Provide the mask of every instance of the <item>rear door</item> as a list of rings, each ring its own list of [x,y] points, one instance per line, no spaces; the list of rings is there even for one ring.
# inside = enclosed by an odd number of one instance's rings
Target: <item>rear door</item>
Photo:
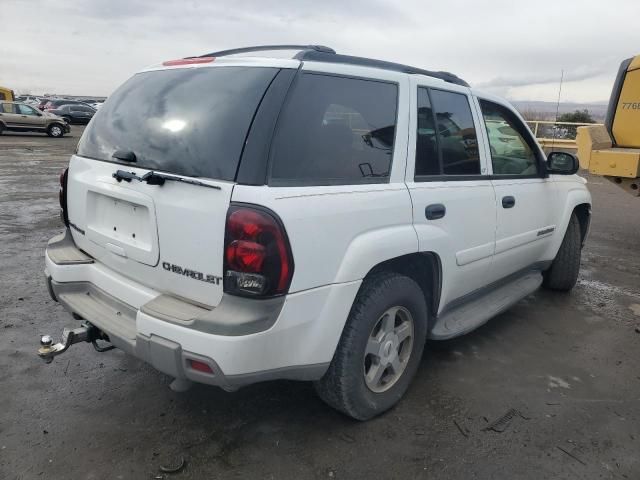
[[[212,67],[179,68],[138,73],[115,92],[96,115],[80,141],[77,155],[72,158],[69,173],[68,196],[69,221],[77,245],[111,269],[155,289],[212,306],[216,306],[222,297],[223,251],[225,223],[237,169],[251,122],[265,92],[279,72],[278,68],[220,66]],[[166,180],[161,184],[140,180],[151,171],[167,176],[185,179],[193,183]]]
[[[434,251],[439,254],[442,264],[443,278],[440,304],[442,308],[452,301],[486,285],[493,254],[496,223],[496,214],[494,190],[486,173],[486,163],[477,129],[479,119],[472,103],[468,89],[452,85],[443,90],[441,82],[433,83],[426,79],[419,80],[413,79],[412,124],[410,131],[410,142],[409,158],[415,158],[415,163],[408,160],[407,183],[413,203],[413,219],[421,251]]]
[[[511,108],[496,102],[480,98],[479,103],[487,133],[487,145],[491,156],[492,182],[496,193],[497,213],[496,248],[490,276],[491,280],[498,280],[524,269],[540,267],[539,263],[555,232],[557,212],[553,211],[555,192],[552,179],[545,175],[543,155],[531,133],[520,118]]]
[[[0,104],[0,118],[7,127],[18,127],[20,124],[20,118],[17,112],[16,104],[8,102],[4,102]]]

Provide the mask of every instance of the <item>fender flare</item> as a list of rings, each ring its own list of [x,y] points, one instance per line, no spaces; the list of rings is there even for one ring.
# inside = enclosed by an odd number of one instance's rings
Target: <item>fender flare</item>
[[[353,239],[349,245],[334,279],[334,283],[340,283],[363,279],[369,271],[379,264],[391,259],[405,255],[419,252],[418,238],[413,224],[405,224],[364,232]]]
[[[564,238],[571,216],[576,208],[580,205],[588,204],[590,208],[592,203],[590,194],[588,190],[581,186],[579,187],[573,188],[568,191],[563,211],[556,226],[557,232],[554,236],[553,240],[549,246],[544,258],[549,259],[553,259],[555,258]]]

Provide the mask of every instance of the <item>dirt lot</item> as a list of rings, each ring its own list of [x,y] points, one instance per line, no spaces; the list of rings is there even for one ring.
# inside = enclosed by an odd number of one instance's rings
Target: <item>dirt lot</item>
[[[65,479],[368,478],[545,479],[640,478],[640,334],[635,331],[640,322],[640,199],[632,198],[600,178],[589,179],[595,203],[591,237],[584,251],[580,284],[570,296],[539,291],[475,332],[452,342],[428,343],[422,367],[405,399],[390,413],[367,423],[354,422],[327,408],[305,383],[277,382],[251,386],[234,393],[200,385],[181,395],[168,390],[169,378],[119,351],[98,354],[88,345],[79,345],[47,366],[34,356],[40,333],[57,333],[75,322],[48,296],[43,278],[43,251],[47,240],[61,230],[57,202],[57,179],[77,141],[81,130],[75,126],[72,135],[59,140],[28,134],[0,135],[0,463],[0,479]],[[179,474],[160,473],[159,467],[174,465],[184,458],[186,465]],[[507,413],[507,418],[492,430],[486,427]]]

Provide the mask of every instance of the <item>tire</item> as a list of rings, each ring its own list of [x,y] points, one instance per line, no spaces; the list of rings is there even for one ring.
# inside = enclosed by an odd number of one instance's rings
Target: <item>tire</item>
[[[5,129],[5,128],[4,124],[0,123],[0,135],[2,134]]]
[[[354,302],[332,361],[325,375],[313,385],[322,400],[335,409],[357,420],[366,420],[378,415],[394,406],[404,395],[420,364],[426,340],[428,320],[428,311],[424,293],[418,284],[408,277],[392,273],[379,273],[365,280]],[[401,331],[407,332],[407,322],[412,323],[411,335],[400,341]],[[383,330],[383,326],[393,316],[394,330]],[[399,374],[395,372],[391,363],[387,364],[389,358],[395,359]],[[380,355],[365,352],[374,345]],[[379,384],[375,380],[375,373],[382,369]],[[388,311],[397,312],[386,316]],[[366,371],[371,375],[365,379]]]
[[[67,116],[63,116],[62,118],[70,125],[72,124],[72,120],[71,118]]]
[[[48,135],[55,138],[61,138],[64,134],[64,127],[59,124],[54,123],[48,127],[47,132]]]
[[[582,242],[580,226],[577,216],[573,213],[569,222],[563,241],[557,254],[550,268],[544,274],[543,286],[549,289],[568,292],[576,285],[580,266]]]

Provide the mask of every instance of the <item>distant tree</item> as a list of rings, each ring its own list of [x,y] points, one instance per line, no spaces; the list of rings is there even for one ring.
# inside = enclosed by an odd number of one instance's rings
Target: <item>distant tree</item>
[[[526,121],[542,121],[548,119],[548,115],[545,115],[545,113],[529,108],[519,110],[521,114]]]
[[[558,117],[558,122],[563,122],[586,123],[596,123],[587,109],[581,110],[576,110],[572,113],[564,113]]]
[[[571,113],[564,113],[558,117],[558,122],[588,123],[596,123],[587,109],[577,110]],[[565,126],[558,126],[556,137],[563,138],[568,138],[575,139],[577,132],[577,126],[573,125],[567,125]]]

